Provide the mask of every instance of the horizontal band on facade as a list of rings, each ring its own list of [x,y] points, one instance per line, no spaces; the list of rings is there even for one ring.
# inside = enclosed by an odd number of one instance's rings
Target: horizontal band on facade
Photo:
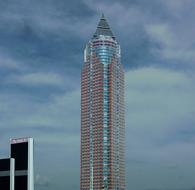
[[[0,171],[0,177],[3,177],[10,176],[10,171]]]
[[[21,171],[17,170],[19,171],[15,171],[15,176],[24,176],[28,175],[28,171],[26,170],[19,170]],[[0,171],[0,177],[3,177],[10,176],[10,171]]]

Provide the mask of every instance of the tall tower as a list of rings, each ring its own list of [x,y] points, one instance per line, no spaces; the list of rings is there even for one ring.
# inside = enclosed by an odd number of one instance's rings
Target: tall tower
[[[125,134],[124,111],[124,72],[121,63],[121,59],[120,46],[117,42],[111,30],[105,17],[102,15],[95,33],[92,38],[88,43],[84,51],[84,65],[82,70],[81,83],[81,169],[80,190],[125,190],[125,171],[124,148]]]

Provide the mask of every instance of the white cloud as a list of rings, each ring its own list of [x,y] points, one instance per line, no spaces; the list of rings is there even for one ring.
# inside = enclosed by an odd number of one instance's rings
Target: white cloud
[[[50,99],[46,96],[47,101],[40,101],[30,96],[19,94],[2,94],[0,97],[0,106],[1,104],[0,110],[2,118],[0,128],[5,129],[7,125],[11,128],[29,128],[36,133],[36,127],[41,127],[43,130],[45,126],[47,130],[55,129],[57,134],[59,129],[69,133],[73,133],[78,130],[78,126],[80,126],[79,120],[80,112],[80,90],[75,90],[64,94],[56,95],[52,95]],[[48,142],[52,139],[48,138]],[[59,141],[62,139],[60,137]]]
[[[21,65],[19,61],[17,61],[14,59],[4,54],[0,53],[0,68],[4,68],[17,70],[19,69]],[[1,52],[1,48],[0,50]]]
[[[160,44],[161,45],[161,49],[153,49],[151,50],[155,52],[153,53],[158,53],[166,59],[171,59],[181,61],[185,61],[189,62],[186,64],[190,64],[192,63],[190,62],[195,60],[195,50],[192,46],[191,48],[192,42],[186,39],[186,41],[184,40],[182,36],[186,34],[176,33],[176,32],[170,24],[171,23],[159,23],[161,24],[157,24],[145,25],[146,32],[147,32],[151,40]]]
[[[65,187],[77,186],[80,184],[71,181],[74,179],[79,179],[79,158],[80,136],[80,89],[73,90],[75,91],[62,94],[54,95],[49,99],[46,97],[44,98],[48,100],[43,102],[23,94],[10,94],[8,93],[0,95],[0,111],[1,115],[0,132],[0,137],[1,150],[7,149],[7,156],[9,151],[9,139],[14,137],[30,136],[34,138],[35,142],[35,163],[36,181],[37,189],[44,188],[50,189],[54,187],[58,189],[61,189]],[[63,182],[64,178],[69,180]]]
[[[65,78],[60,75],[60,74],[49,72],[36,72],[34,73],[30,73],[17,75],[13,75],[8,77],[3,81],[6,83],[16,84],[32,86],[46,85],[53,86],[61,86],[66,83]]]
[[[194,99],[195,95],[194,80],[185,74],[165,69],[145,68],[141,68],[143,69],[127,71],[126,76],[126,107],[127,105],[126,118],[127,122],[126,126],[128,134],[137,142],[141,143],[140,145],[145,147],[148,142],[148,146],[158,146],[158,142],[169,143],[168,137],[170,139],[173,131],[178,131],[180,127],[186,128],[189,123],[194,122],[191,116],[192,121],[188,121],[190,115],[192,115],[195,111],[195,106]]]
[[[164,23],[159,23],[161,24],[153,24],[149,25],[146,27],[146,31],[150,36],[152,39],[161,43],[165,46],[167,46],[171,47],[175,45],[175,35],[171,32],[168,24]]]
[[[195,135],[192,129],[194,125],[195,121],[193,116],[195,112],[195,104],[194,100],[195,94],[194,79],[184,73],[178,72],[172,70],[155,68],[154,67],[128,71],[125,78],[126,84],[126,146],[127,170],[127,181],[131,181],[128,187],[133,187],[140,190],[147,187],[149,188],[158,187],[163,189],[168,188],[189,188],[194,185],[191,178],[194,174],[194,164],[195,155],[193,150],[195,145]],[[191,134],[191,138],[180,131],[184,130]],[[160,179],[164,179],[165,183],[158,182]],[[171,169],[170,170],[170,165],[176,167]],[[181,181],[179,176],[184,176]],[[188,185],[184,187],[187,183]]]
[[[139,160],[143,158],[145,169],[142,174],[143,179],[145,177],[152,183],[148,177],[147,168],[151,168],[160,172],[162,178],[167,171],[170,171],[170,165],[175,165],[189,168],[195,155],[189,152],[193,152],[193,142],[186,142],[183,140],[177,139],[180,128],[184,128],[194,121],[193,117],[188,118],[189,114],[195,113],[194,97],[195,97],[194,81],[187,74],[165,69],[160,69],[151,67],[128,71],[125,76],[126,86],[126,138],[126,150],[127,160]],[[39,154],[43,145],[52,150],[51,154],[53,154],[55,147],[59,147],[60,156],[55,151],[55,155],[51,155],[46,149],[44,152],[53,159],[54,157],[60,162],[55,167],[60,167],[61,161],[67,162],[66,157],[66,152],[68,151],[68,158],[74,157],[76,152],[79,156],[79,147],[80,141],[79,137],[80,125],[80,89],[75,89],[74,91],[63,94],[51,96],[50,100],[44,102],[40,102],[20,94],[15,95],[7,94],[0,95],[0,106],[1,117],[6,118],[1,121],[0,129],[4,134],[3,136],[9,139],[14,133],[14,136],[22,136],[30,134],[35,137]],[[136,172],[136,166],[139,167],[139,162],[133,166],[131,161],[126,165],[128,169],[132,169],[130,173],[132,178],[135,179],[131,172]],[[185,164],[185,160],[187,153],[190,158],[189,162]],[[134,183],[128,186],[138,186],[135,180]],[[48,160],[47,163],[52,163],[52,160]],[[154,176],[150,173],[152,180]],[[80,158],[75,158],[78,162]],[[59,175],[56,172],[55,176]],[[172,176],[169,176],[172,180]]]
[[[186,75],[186,74],[164,69],[146,68],[141,69],[127,72],[126,77],[126,83],[127,89],[126,93],[127,115],[127,126],[136,131],[137,130],[144,134],[147,130],[150,137],[157,138],[164,138],[163,133],[166,133],[173,128],[177,127],[176,123],[180,121],[181,118],[184,118],[195,111],[195,105],[194,101],[195,92],[194,83],[193,79]]]

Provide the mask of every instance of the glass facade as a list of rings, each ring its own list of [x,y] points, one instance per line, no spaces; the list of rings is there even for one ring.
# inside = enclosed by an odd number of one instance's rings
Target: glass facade
[[[12,139],[11,142],[11,154],[10,156],[15,159],[15,190],[34,190],[34,177],[33,158],[33,139],[31,138],[21,138],[17,139]]]
[[[14,185],[14,176],[15,172],[14,174],[15,168],[15,160],[12,158],[8,158],[4,159],[0,159],[0,189],[7,190],[15,190]]]
[[[81,179],[80,190],[125,190],[125,177],[124,154],[124,140],[125,136],[124,129],[125,131],[124,116],[124,72],[120,60],[120,47],[115,38],[104,16],[102,16],[99,23],[96,31],[93,37],[86,46],[84,53],[84,64],[81,79]]]

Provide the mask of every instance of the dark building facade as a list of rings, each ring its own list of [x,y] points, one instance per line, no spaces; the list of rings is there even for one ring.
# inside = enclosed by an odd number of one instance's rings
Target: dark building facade
[[[10,157],[15,159],[15,190],[34,190],[34,177],[33,158],[33,139],[31,138],[22,138],[18,139],[12,139],[11,142],[11,153]]]
[[[4,159],[0,159],[0,189],[5,190],[14,190],[14,178],[15,164],[15,160],[12,158],[6,158]]]
[[[81,164],[80,187],[81,190],[125,190],[125,162],[124,158],[125,154],[124,149],[125,134],[124,109],[124,71],[121,62],[121,53],[120,46],[112,32],[104,15],[102,15],[95,33],[92,38],[88,43],[84,51],[84,64],[81,76]]]

